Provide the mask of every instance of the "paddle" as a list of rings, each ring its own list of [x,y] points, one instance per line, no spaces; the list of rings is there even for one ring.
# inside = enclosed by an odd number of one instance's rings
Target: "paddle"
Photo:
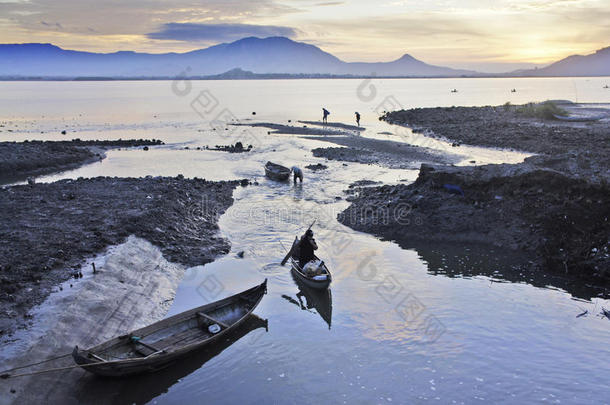
[[[298,237],[295,237],[295,240],[292,245],[290,249],[286,255],[281,262],[281,264],[283,267],[293,253],[293,250],[297,243]],[[316,220],[314,220],[311,225],[307,228],[307,230],[311,229],[314,224],[315,224]]]

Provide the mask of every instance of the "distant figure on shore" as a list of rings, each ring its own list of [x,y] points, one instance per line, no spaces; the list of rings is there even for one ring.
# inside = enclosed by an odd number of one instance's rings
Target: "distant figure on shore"
[[[324,108],[322,108],[323,114],[323,122],[326,123],[327,123],[327,118],[330,113],[329,111]]]
[[[358,128],[360,125],[360,114],[357,112],[355,112],[356,121]]]
[[[297,166],[293,166],[291,169],[291,170],[293,173],[293,180],[296,185],[297,181],[297,177],[299,179],[302,184],[303,178],[303,174],[302,170],[298,167]]]

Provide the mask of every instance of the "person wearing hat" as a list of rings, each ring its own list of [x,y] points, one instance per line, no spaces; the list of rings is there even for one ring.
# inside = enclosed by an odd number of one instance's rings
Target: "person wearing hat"
[[[299,260],[301,268],[304,268],[307,263],[315,258],[314,251],[318,249],[318,247],[313,236],[313,231],[309,228],[301,238],[299,244]]]

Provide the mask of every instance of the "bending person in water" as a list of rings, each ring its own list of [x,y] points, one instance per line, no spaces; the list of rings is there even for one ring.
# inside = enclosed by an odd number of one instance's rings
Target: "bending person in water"
[[[301,238],[299,244],[299,263],[302,269],[307,263],[315,258],[314,251],[318,249],[318,247],[313,236],[313,231],[309,228]]]
[[[293,166],[291,169],[291,170],[293,173],[293,180],[296,185],[297,181],[297,177],[299,179],[302,184],[303,180],[303,174],[302,170],[298,167],[297,166]]]

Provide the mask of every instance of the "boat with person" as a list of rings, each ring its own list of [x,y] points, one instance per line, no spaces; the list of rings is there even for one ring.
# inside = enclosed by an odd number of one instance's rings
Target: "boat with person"
[[[291,268],[293,275],[305,285],[311,288],[320,290],[327,289],[330,285],[332,281],[332,276],[330,271],[324,262],[314,255],[314,259],[310,263],[314,265],[317,269],[316,273],[310,275],[309,272],[300,265],[298,252],[299,238],[297,237],[293,243],[290,251],[290,255],[289,259],[291,264]]]
[[[268,161],[265,166],[265,175],[269,178],[276,181],[287,181],[290,176],[290,169],[284,166]]]
[[[194,308],[118,337],[86,350],[75,347],[72,353],[73,360],[84,369],[100,376],[119,377],[157,371],[198,350],[210,346],[235,329],[249,317],[267,292],[267,279],[261,284],[226,298]]]

